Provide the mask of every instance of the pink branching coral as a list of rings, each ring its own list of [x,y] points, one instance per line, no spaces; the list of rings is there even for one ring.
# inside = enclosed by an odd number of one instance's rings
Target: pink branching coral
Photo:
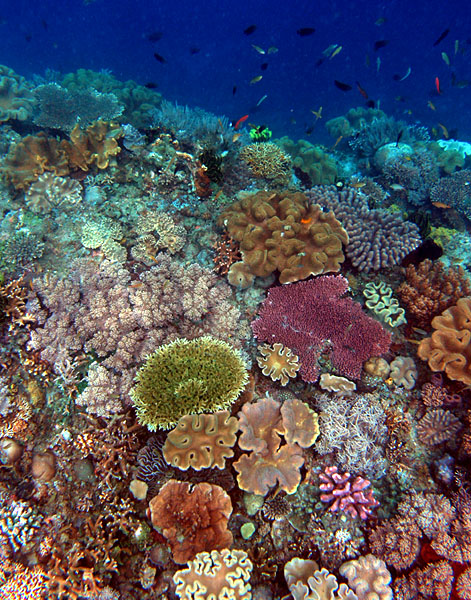
[[[271,344],[277,342],[287,346],[300,358],[301,366],[299,373],[305,382],[315,382],[319,374],[318,358],[323,350],[329,350],[332,363],[342,375],[357,380],[360,376],[363,363],[372,356],[379,356],[388,351],[391,339],[390,333],[385,330],[380,323],[365,314],[360,304],[343,295],[349,290],[348,282],[344,277],[340,276],[325,276],[280,287],[271,288],[260,309],[258,318],[252,322],[252,328],[256,337]]]
[[[372,483],[368,480],[358,475],[353,481],[349,472],[339,473],[336,466],[326,467],[324,473],[320,473],[319,477],[322,482],[320,485],[320,490],[327,493],[321,494],[320,498],[322,502],[332,502],[329,509],[331,512],[343,511],[354,518],[359,517],[365,521],[371,513],[373,508],[379,505],[378,501],[374,499],[372,489],[367,489]]]
[[[77,260],[66,277],[62,279],[50,274],[34,280],[28,306],[28,314],[37,323],[31,333],[29,349],[40,350],[40,357],[52,364],[59,376],[59,365],[87,353],[97,354],[101,362],[91,364],[87,376],[88,386],[78,398],[78,403],[87,407],[88,412],[104,416],[120,411],[129,401],[129,391],[132,386],[137,367],[145,357],[159,346],[180,337],[191,339],[208,334],[220,339],[229,339],[237,345],[240,312],[227,300],[232,292],[228,285],[219,281],[216,275],[196,264],[184,267],[166,254],[159,254],[154,266],[133,279],[130,272],[120,264],[104,261],[98,264],[91,260]]]

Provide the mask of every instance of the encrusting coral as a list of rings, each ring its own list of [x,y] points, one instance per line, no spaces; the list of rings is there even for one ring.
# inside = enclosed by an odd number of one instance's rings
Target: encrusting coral
[[[187,470],[190,466],[196,470],[214,467],[221,469],[225,467],[226,458],[231,458],[234,454],[232,448],[236,441],[236,433],[238,429],[238,422],[235,417],[231,417],[229,411],[222,411],[212,414],[185,415],[178,422],[174,430],[169,433],[162,449],[163,455],[167,463],[182,470]]]
[[[291,378],[295,377],[300,367],[299,358],[288,348],[279,343],[276,343],[271,346],[267,344],[259,345],[258,350],[261,356],[257,356],[257,362],[263,374],[270,377],[274,381],[280,381],[281,386],[286,386]]]
[[[471,297],[459,299],[456,305],[449,308],[432,320],[432,326],[435,330],[430,337],[423,339],[420,343],[418,349],[418,356],[422,359],[428,361],[429,366],[432,371],[445,371],[450,379],[459,381],[471,386]]]
[[[224,210],[219,219],[219,223],[225,226],[230,236],[239,242],[243,261],[254,276],[266,277],[278,269],[281,283],[295,282],[313,275],[329,272],[337,272],[344,259],[342,244],[348,243],[348,236],[332,212],[324,213],[319,206],[311,205],[303,194],[285,192],[275,193],[262,191],[245,197]]]
[[[177,481],[172,479],[167,482],[149,504],[151,519],[153,526],[164,535],[171,547],[173,559],[177,564],[184,564],[195,557],[199,552],[217,550],[221,550],[230,546],[233,540],[232,534],[227,528],[227,524],[232,511],[231,499],[221,487],[207,483],[200,483],[193,486],[186,482]]]
[[[139,422],[147,426],[149,430],[154,431],[158,428],[166,429],[174,425],[183,416],[225,409],[235,401],[249,379],[241,354],[227,343],[207,335],[193,340],[178,339],[157,349],[146,361],[137,373],[136,386],[132,389],[131,394]]]

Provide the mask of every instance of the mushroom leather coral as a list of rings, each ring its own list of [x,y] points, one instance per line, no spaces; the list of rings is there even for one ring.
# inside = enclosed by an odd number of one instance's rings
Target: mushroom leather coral
[[[284,192],[278,193],[262,191],[248,196],[230,206],[221,214],[220,223],[225,225],[230,236],[239,242],[243,261],[255,276],[266,277],[276,270],[280,272],[280,283],[295,282],[313,275],[329,272],[337,272],[344,259],[342,244],[348,244],[348,235],[332,212],[325,213],[318,205],[311,205],[304,194]]]
[[[207,483],[200,483],[192,486],[187,482],[182,482],[170,479],[161,489],[158,495],[150,501],[149,506],[153,526],[168,540],[172,550],[173,560],[178,564],[184,564],[195,557],[197,553],[205,551],[218,550],[229,547],[233,540],[232,534],[227,528],[227,524],[232,511],[232,504],[230,498],[223,489],[218,486]]]
[[[467,385],[471,385],[471,297],[459,299],[456,305],[449,308],[433,319],[432,325],[435,330],[431,336],[421,341],[418,348],[418,354],[420,358],[427,361],[432,371],[445,371],[450,379],[460,381]]]

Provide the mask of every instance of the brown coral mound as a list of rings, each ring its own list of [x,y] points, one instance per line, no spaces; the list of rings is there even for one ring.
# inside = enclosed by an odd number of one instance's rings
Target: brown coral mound
[[[433,318],[452,306],[461,298],[471,295],[471,284],[461,266],[447,268],[440,262],[433,263],[429,260],[425,260],[417,266],[409,265],[406,270],[406,281],[399,286],[397,292],[408,313],[419,327],[428,327]]]
[[[255,276],[266,277],[276,270],[280,271],[280,283],[288,283],[298,281],[306,278],[310,275],[339,271],[340,265],[344,260],[342,244],[348,244],[348,235],[332,212],[325,213],[318,205],[310,205],[308,199],[304,194],[284,192],[277,193],[263,191],[247,196],[230,206],[220,215],[219,223],[225,225],[230,236],[239,242],[243,261]]]
[[[231,532],[227,528],[227,524],[232,511],[232,504],[230,498],[223,489],[218,486],[207,483],[200,483],[192,487],[189,483],[170,479],[161,489],[158,495],[150,501],[149,506],[153,525],[168,541],[171,547],[174,561],[178,564],[184,564],[195,557],[197,553],[204,551],[219,550],[229,547],[233,540]]]
[[[418,356],[422,359],[427,361],[432,371],[445,371],[450,379],[460,381],[467,385],[471,385],[471,297],[459,299],[456,305],[444,311],[442,315],[435,317],[431,323],[435,330],[430,337],[421,341],[418,348]]]

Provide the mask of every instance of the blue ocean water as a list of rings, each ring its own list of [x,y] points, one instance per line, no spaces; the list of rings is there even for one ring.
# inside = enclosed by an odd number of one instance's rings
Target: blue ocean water
[[[315,118],[311,111],[323,107],[323,120],[317,123],[312,136],[315,141],[329,140],[322,123],[366,101],[357,88],[357,81],[372,100],[390,115],[433,127],[440,123],[463,139],[471,137],[471,114],[469,110],[471,73],[471,9],[466,1],[440,2],[397,0],[389,2],[353,1],[312,1],[274,2],[267,0],[235,2],[227,0],[218,1],[136,2],[99,0],[32,3],[26,0],[3,4],[0,13],[0,61],[29,79],[34,74],[44,75],[47,68],[64,74],[82,68],[110,70],[118,79],[133,79],[140,83],[155,83],[159,92],[168,100],[199,107],[235,120],[248,113],[256,122],[269,124],[275,135],[301,136],[311,129]],[[337,55],[318,64],[323,52],[333,43],[343,47]],[[352,91],[344,92],[334,86],[334,79],[352,85]],[[279,49],[277,53],[261,55],[252,46],[267,50],[271,45]],[[301,36],[296,33],[301,28],[315,28],[313,35]],[[385,40],[388,44],[375,51],[374,42]],[[449,33],[437,46],[433,44],[445,30]],[[257,28],[249,36],[243,33],[252,24]],[[261,74],[263,79],[251,85],[250,80]],[[155,59],[154,51],[164,58],[165,64]],[[435,80],[439,77],[441,95],[437,92]],[[257,108],[257,102],[266,94],[267,98]],[[410,75],[401,82],[396,79],[404,77],[410,68]],[[450,64],[446,64],[442,53],[446,53]]]

